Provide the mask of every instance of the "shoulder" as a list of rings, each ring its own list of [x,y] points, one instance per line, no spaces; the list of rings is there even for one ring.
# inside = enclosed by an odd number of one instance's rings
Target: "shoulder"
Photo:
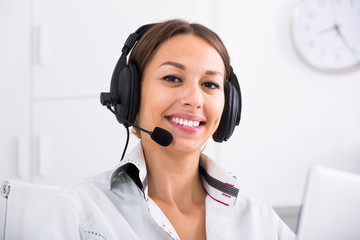
[[[263,202],[244,195],[239,194],[234,206],[235,209],[232,222],[237,224],[241,223],[243,230],[249,234],[253,234],[257,235],[260,230],[264,235],[269,237],[263,239],[282,239],[286,240],[295,239],[295,235],[289,228],[282,220],[273,209],[271,205]]]
[[[235,206],[240,209],[246,209],[249,211],[263,211],[268,212],[266,211],[271,211],[271,205],[268,204],[264,202],[243,194],[239,193],[239,194],[235,203]]]
[[[80,180],[69,185],[65,186],[61,189],[57,195],[58,198],[71,198],[71,196],[75,197],[78,196],[78,197],[83,195],[90,194],[95,191],[102,191],[105,189],[109,188],[109,178],[111,173],[112,172],[108,171],[103,173]]]
[[[245,195],[239,194],[234,205],[235,209],[236,209],[235,213],[235,217],[237,217],[253,219],[253,221],[267,221],[271,220],[271,221],[275,220],[276,215],[274,211],[270,205],[258,200],[257,200]]]
[[[118,174],[115,180],[111,183],[110,179],[111,177],[112,171],[108,171],[100,174],[89,177],[73,183],[64,187],[59,191],[54,200],[55,203],[66,203],[71,206],[78,211],[81,211],[92,206],[97,205],[103,205],[103,203],[107,203],[113,199],[116,191],[116,195],[129,194],[129,191],[133,191],[133,182],[129,176],[124,172],[122,174]],[[115,187],[113,186],[115,183]]]

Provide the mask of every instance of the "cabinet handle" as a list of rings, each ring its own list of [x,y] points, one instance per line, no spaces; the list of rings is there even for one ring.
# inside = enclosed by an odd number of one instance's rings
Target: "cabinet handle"
[[[42,58],[42,27],[39,25],[35,25],[37,26],[33,26],[32,31],[32,50],[33,48],[32,54],[32,58],[33,64],[40,67],[43,65]]]
[[[15,173],[17,178],[21,178],[24,179],[29,176],[28,175],[28,169],[29,165],[28,160],[28,138],[25,136],[17,136],[15,139]]]
[[[34,157],[34,175],[39,177],[43,176],[44,170],[43,172],[42,165],[42,154],[41,147],[42,137],[39,135],[33,137],[33,147],[34,153],[33,151]]]

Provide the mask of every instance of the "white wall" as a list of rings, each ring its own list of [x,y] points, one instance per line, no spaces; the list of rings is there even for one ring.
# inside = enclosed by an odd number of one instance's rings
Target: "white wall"
[[[216,4],[220,14],[217,18],[216,30],[223,37],[231,55],[234,68],[241,84],[243,99],[243,109],[241,125],[229,142],[221,145],[221,161],[236,172],[243,190],[253,196],[268,201],[275,205],[285,205],[300,204],[307,170],[311,165],[321,165],[360,173],[360,70],[346,74],[333,75],[316,71],[304,64],[296,54],[290,38],[290,28],[292,13],[299,1],[278,0],[274,1],[233,1],[227,4]]]
[[[119,50],[126,36],[140,24],[173,16],[182,17],[203,23],[214,29],[223,39],[229,50],[234,70],[239,79],[242,91],[243,101],[242,122],[229,141],[221,144],[209,143],[206,151],[229,170],[237,174],[243,192],[278,206],[300,205],[307,169],[313,165],[321,165],[360,173],[360,70],[345,74],[333,75],[320,72],[308,67],[296,54],[290,39],[290,26],[292,13],[298,1],[294,0],[254,1],[224,1],[216,0],[210,1],[201,0],[193,2],[199,14],[192,16],[186,15],[186,6],[178,12],[179,6],[173,8],[164,0],[162,11],[159,4],[153,5],[145,0],[146,4],[136,3],[124,6],[124,11],[138,11],[119,22],[119,32],[114,33],[114,40],[108,34],[104,40],[107,46],[119,41],[119,47],[110,54],[114,59],[102,61],[106,63],[117,58]],[[67,91],[67,84],[77,85],[80,77],[66,78],[64,82],[54,82],[55,86],[46,81],[42,86],[37,80],[28,99],[32,101],[32,113],[35,117],[26,116],[22,127],[28,130],[30,124],[33,131],[42,127],[50,129],[52,122],[47,122],[37,114],[48,110],[52,100],[62,104],[66,101],[78,101],[73,96],[79,93],[81,100],[97,103],[99,97],[92,92],[107,91],[111,73],[105,73],[105,69],[112,69],[114,62],[111,66],[89,67],[86,71],[92,71],[100,77],[107,74],[106,80],[101,83],[93,81],[89,92],[86,87],[80,91],[73,87]],[[19,122],[19,116],[15,114],[7,114],[13,109],[1,98],[1,110],[0,129],[17,135],[16,128],[8,128],[9,122]],[[69,52],[53,56],[48,52],[43,53],[45,63],[52,58],[76,55],[73,50],[82,49],[82,42],[73,42]],[[8,89],[12,85],[9,81],[14,71],[5,72],[1,69],[0,89]],[[19,51],[30,51],[16,48],[12,51],[1,51],[1,60],[5,62]],[[25,67],[15,74],[24,73],[31,76],[38,74],[35,66],[35,74]],[[0,165],[8,164],[9,156],[1,153]],[[83,5],[78,12],[93,11],[90,5]],[[47,14],[34,12],[35,23]],[[112,32],[95,25],[93,30],[103,31],[107,34]],[[1,23],[15,29],[18,22]],[[120,146],[116,151],[112,148],[112,154],[117,157],[122,150]],[[71,27],[82,22],[63,21]],[[53,129],[61,128],[61,122],[57,122]],[[25,110],[30,111],[26,102],[15,105],[26,105]],[[73,168],[80,167],[77,162],[73,160]],[[5,0],[0,0],[3,6],[10,4]],[[73,122],[81,124],[80,116]],[[94,114],[100,106],[94,104]],[[105,5],[99,12],[107,12]],[[53,31],[45,26],[44,31]],[[93,86],[107,86],[100,89]],[[66,17],[66,12],[58,16]],[[101,19],[102,15],[93,17]],[[76,36],[75,28],[72,37]],[[93,50],[101,52],[101,48]],[[190,4],[190,0],[183,4]],[[105,45],[100,42],[99,47]],[[109,9],[113,14],[115,10]],[[5,111],[6,117],[2,118]]]

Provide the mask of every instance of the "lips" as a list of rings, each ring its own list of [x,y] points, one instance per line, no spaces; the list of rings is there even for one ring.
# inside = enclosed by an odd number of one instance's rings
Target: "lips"
[[[167,116],[166,117],[169,122],[174,126],[176,126],[183,130],[191,132],[196,132],[200,130],[203,125],[205,125],[206,121],[203,117],[196,115],[184,113],[175,113]]]
[[[199,126],[201,122],[200,121],[185,119],[183,118],[173,117],[168,118],[173,122],[184,127],[189,128],[194,128]]]

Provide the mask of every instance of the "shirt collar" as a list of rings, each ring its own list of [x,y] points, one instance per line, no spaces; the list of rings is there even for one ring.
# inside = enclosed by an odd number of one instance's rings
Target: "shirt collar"
[[[209,196],[218,203],[230,206],[234,204],[239,192],[239,184],[235,177],[231,175],[220,167],[212,160],[204,154],[201,154],[199,168],[201,178],[204,188]],[[128,164],[133,164],[138,171],[138,180],[140,180],[138,186],[143,192],[146,200],[148,196],[148,188],[146,164],[141,144],[141,140],[136,147],[129,153],[111,173],[109,181],[109,188],[112,188],[119,180],[119,178],[127,169]]]
[[[141,140],[136,147],[127,155],[124,158],[116,168],[112,171],[110,176],[109,187],[112,188],[114,184],[118,181],[119,176],[120,176],[125,172],[126,172],[128,164],[133,164],[139,172],[138,175],[139,179],[142,184],[142,190],[147,187],[147,173],[146,164],[141,144]]]
[[[199,166],[199,169],[202,180],[203,185],[209,196],[216,201],[227,206],[233,205],[235,202],[239,192],[239,184],[235,177],[231,175],[215,163],[214,161],[204,154],[201,154]]]

